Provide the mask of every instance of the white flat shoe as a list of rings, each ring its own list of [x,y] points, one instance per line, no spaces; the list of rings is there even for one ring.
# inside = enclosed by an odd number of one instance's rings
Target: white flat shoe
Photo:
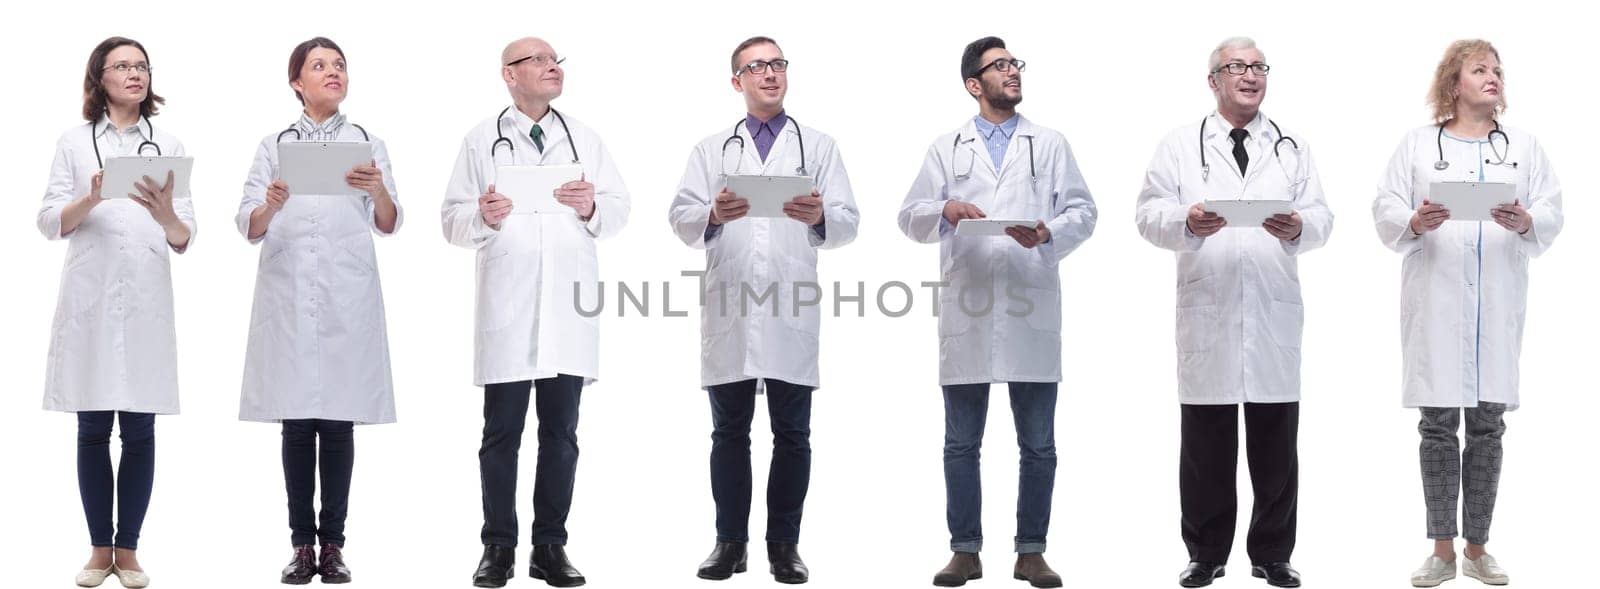
[[[125,570],[114,567],[114,573],[123,587],[127,589],[142,589],[148,587],[150,581],[148,575],[142,571],[135,571]]]
[[[1485,553],[1481,558],[1475,561],[1471,559],[1466,559],[1462,566],[1462,571],[1465,575],[1490,585],[1505,585],[1509,583],[1509,575],[1500,567],[1492,556]]]
[[[1435,587],[1456,577],[1456,564],[1452,561],[1446,561],[1437,556],[1430,556],[1421,567],[1412,573],[1410,579],[1412,587]]]
[[[88,569],[81,570],[76,576],[75,582],[78,587],[96,587],[102,584],[107,577],[112,574],[115,568],[113,564],[102,570]]]

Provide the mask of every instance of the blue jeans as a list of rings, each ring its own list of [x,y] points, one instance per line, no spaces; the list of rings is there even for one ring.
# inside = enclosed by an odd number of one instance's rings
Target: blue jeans
[[[579,452],[577,434],[583,377],[562,374],[556,377],[527,381],[488,384],[484,388],[484,426],[479,456],[484,522],[479,536],[483,544],[515,547],[518,543],[516,496],[519,455],[531,394],[537,419],[537,450],[533,496],[534,516],[531,541],[534,545],[565,545],[568,538],[566,524],[572,503]]]
[[[1014,383],[1009,383],[1011,405],[1020,453],[1019,489],[1017,500],[1017,534],[1014,539],[1016,553],[1039,553],[1045,550],[1057,461],[1054,440],[1054,421],[1057,392],[1057,383]],[[951,535],[951,550],[958,552],[980,552],[982,545],[981,516],[980,449],[985,428],[990,384],[944,386],[946,433],[943,453],[947,498],[947,522]]]
[[[798,544],[803,507],[809,484],[811,449],[809,443],[812,388],[766,378],[766,394],[774,446],[768,479],[766,541]],[[716,528],[718,542],[748,542],[748,524],[751,507],[752,477],[750,434],[756,403],[754,379],[708,387],[714,425],[710,463],[713,496],[716,506]]]
[[[78,412],[78,435],[77,464],[80,494],[93,546],[135,550],[152,492],[154,468],[154,414],[115,411]],[[114,420],[120,421],[121,455],[117,476],[113,475],[109,448]],[[112,515],[114,503],[118,522],[113,526]]]

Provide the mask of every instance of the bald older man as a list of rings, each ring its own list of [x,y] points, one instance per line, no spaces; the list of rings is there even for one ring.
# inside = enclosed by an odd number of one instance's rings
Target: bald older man
[[[508,44],[501,57],[501,73],[514,104],[474,128],[464,138],[441,212],[444,235],[452,244],[477,250],[475,366],[474,385],[484,387],[484,431],[479,455],[484,519],[481,535],[484,551],[473,580],[478,587],[502,587],[512,575],[518,528],[515,504],[519,448],[531,399],[537,414],[538,457],[533,492],[534,515],[529,575],[559,588],[583,585],[586,579],[570,564],[564,550],[578,454],[577,428],[581,390],[598,378],[598,323],[577,310],[597,308],[598,274],[595,240],[620,232],[627,220],[630,202],[622,181],[600,138],[589,128],[550,106],[563,89],[562,59],[546,41],[528,37]],[[517,211],[508,195],[497,192],[495,183],[501,167],[579,165],[579,178],[554,188],[553,197],[572,211]]]

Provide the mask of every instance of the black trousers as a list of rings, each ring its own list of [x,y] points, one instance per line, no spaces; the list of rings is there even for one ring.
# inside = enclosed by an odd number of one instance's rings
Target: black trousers
[[[716,507],[716,528],[718,542],[749,542],[748,525],[752,500],[751,430],[756,406],[755,379],[708,387],[713,420],[712,445],[710,467],[713,496]],[[766,540],[770,542],[798,543],[804,503],[808,491],[812,452],[809,444],[812,388],[765,378],[768,411],[773,437],[773,449],[768,478]]]
[[[1192,561],[1226,564],[1232,547],[1237,514],[1236,475],[1238,452],[1238,405],[1185,405],[1181,407],[1181,453],[1179,478],[1182,510],[1182,535]],[[1246,451],[1254,496],[1246,549],[1253,565],[1289,561],[1295,544],[1298,467],[1297,449],[1298,403],[1257,404],[1245,402]]]
[[[343,547],[345,542],[344,532],[353,467],[353,422],[316,419],[296,419],[282,421],[282,456],[288,502],[289,519],[292,545],[333,544]],[[317,490],[317,474],[321,473],[321,514],[313,503]]]
[[[568,536],[565,526],[572,502],[579,451],[576,433],[579,415],[579,402],[584,379],[578,376],[560,375],[552,378],[485,385],[484,390],[484,427],[479,456],[484,522],[480,536],[483,544],[516,547],[518,542],[518,520],[516,510],[518,459],[531,393],[535,392],[538,444],[533,496],[534,516],[531,539],[533,544],[566,544]]]

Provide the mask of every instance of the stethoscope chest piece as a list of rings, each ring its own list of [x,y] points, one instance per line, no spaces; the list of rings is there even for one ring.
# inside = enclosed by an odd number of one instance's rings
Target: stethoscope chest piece
[[[1440,160],[1435,162],[1434,166],[1433,166],[1435,170],[1442,171],[1449,169],[1449,161]]]

